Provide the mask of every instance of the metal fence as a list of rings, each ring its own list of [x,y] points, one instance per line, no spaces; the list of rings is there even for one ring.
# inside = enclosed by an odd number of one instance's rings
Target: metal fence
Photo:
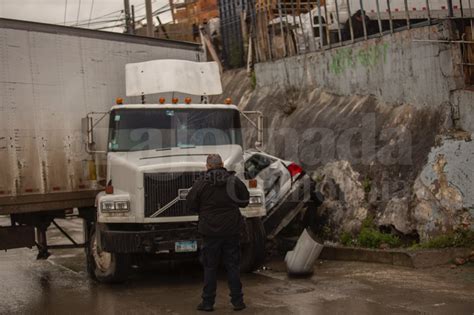
[[[470,28],[469,32],[464,29],[460,33],[467,34],[474,34],[472,21],[474,0],[449,0],[316,0],[312,1],[298,0],[256,0],[254,12],[247,21],[250,26],[252,51],[247,51],[246,54],[255,54],[252,59],[258,62],[271,60],[337,47],[415,27],[430,25],[442,19],[449,19],[462,20]]]

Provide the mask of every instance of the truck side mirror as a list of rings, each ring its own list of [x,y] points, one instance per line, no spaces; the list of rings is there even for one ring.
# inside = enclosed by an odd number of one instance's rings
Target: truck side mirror
[[[244,118],[246,118],[253,127],[256,128],[257,132],[257,140],[255,144],[256,149],[261,150],[263,149],[264,145],[264,136],[263,131],[264,133],[263,124],[263,114],[259,111],[240,111]],[[257,121],[256,123],[248,116],[251,115],[257,115]]]
[[[87,147],[89,148],[94,145],[93,125],[92,117],[88,116],[81,119],[82,127],[82,133],[84,138],[86,142]]]
[[[110,112],[91,112],[86,115],[86,117],[81,119],[82,127],[82,132],[86,141],[86,152],[90,154],[101,153],[106,153],[106,151],[99,151],[95,150],[94,129],[100,121],[106,117]],[[94,121],[94,115],[100,115],[100,117]]]

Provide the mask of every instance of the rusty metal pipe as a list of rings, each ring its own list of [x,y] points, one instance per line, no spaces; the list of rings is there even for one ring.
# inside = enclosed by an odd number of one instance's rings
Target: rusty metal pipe
[[[410,17],[408,3],[407,1],[409,0],[404,0],[405,14],[406,14],[407,28],[410,29],[411,27]]]
[[[368,39],[368,35],[366,21],[366,16],[363,4],[363,0],[360,0],[360,4],[362,16],[363,22],[363,27],[364,39],[366,40]]]
[[[431,25],[431,14],[429,0],[426,0],[426,6],[427,10],[428,20],[429,25]]]
[[[379,0],[376,0],[377,17],[378,21],[379,32],[382,37],[383,34],[383,29],[382,24],[380,11],[380,7]]]
[[[335,3],[336,15],[337,23],[338,35],[338,39],[341,46],[342,44],[342,38],[341,27],[340,23],[339,10],[338,1],[336,0]]]
[[[350,1],[348,0],[346,0],[346,2],[348,13],[348,18],[350,31],[351,41],[353,44],[354,40],[354,32],[352,22],[351,16],[352,17],[350,5]],[[386,0],[388,1],[390,0]]]
[[[322,49],[324,45],[323,34],[323,27],[322,20],[321,7],[320,0],[317,0],[318,12],[318,19],[319,27],[320,45],[320,49]]]
[[[392,16],[391,11],[390,4],[390,0],[387,0],[387,7],[389,18],[390,31],[392,35],[394,33],[394,29]]]

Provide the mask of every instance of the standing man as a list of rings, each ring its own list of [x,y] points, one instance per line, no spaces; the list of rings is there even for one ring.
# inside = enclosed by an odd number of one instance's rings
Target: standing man
[[[234,310],[243,310],[246,306],[243,300],[242,285],[240,279],[240,233],[244,223],[239,208],[248,206],[249,200],[249,193],[244,183],[234,175],[234,172],[230,172],[225,169],[220,154],[210,154],[207,158],[207,172],[203,178],[195,182],[187,197],[187,208],[199,214],[198,232],[203,236],[203,245],[201,251],[201,259],[204,269],[204,284],[202,296],[202,301],[196,308],[201,311],[214,311],[213,305],[215,301],[217,281],[217,269],[221,259],[226,269],[232,305]]]

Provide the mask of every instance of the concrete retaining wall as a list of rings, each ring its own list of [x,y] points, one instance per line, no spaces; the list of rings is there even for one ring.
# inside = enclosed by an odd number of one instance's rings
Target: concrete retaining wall
[[[305,84],[320,88],[337,95],[348,96],[356,94],[361,95],[373,95],[382,101],[395,104],[408,103],[415,106],[436,105],[450,101],[452,91],[463,87],[463,80],[460,69],[461,56],[459,46],[454,44],[447,44],[431,42],[421,42],[416,40],[432,40],[449,38],[449,31],[448,24],[439,24],[434,26],[418,28],[354,44],[350,46],[283,59],[277,61],[257,64],[255,68],[258,87],[279,85],[284,88],[299,87]]]
[[[453,92],[451,97],[452,103],[455,107],[454,107],[457,111],[457,118],[459,121],[459,126],[463,129],[472,133],[474,133],[474,90],[465,89],[463,90],[458,90]]]

